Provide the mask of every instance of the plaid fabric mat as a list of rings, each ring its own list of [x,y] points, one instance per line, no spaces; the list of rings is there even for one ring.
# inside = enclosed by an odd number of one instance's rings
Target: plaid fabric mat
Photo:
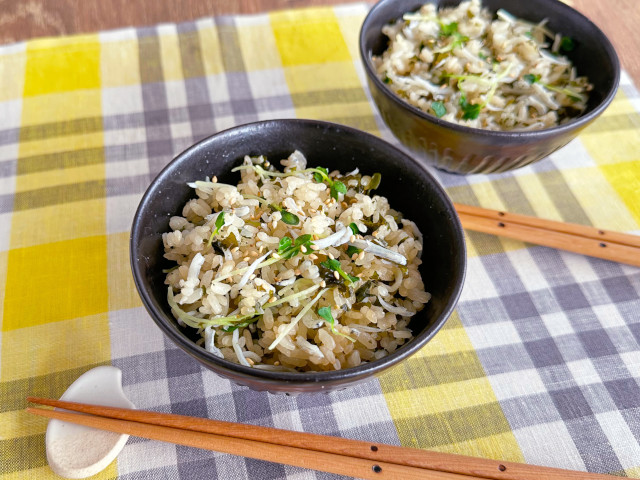
[[[43,420],[24,413],[26,395],[58,397],[82,372],[108,363],[122,368],[126,394],[140,408],[258,424],[477,456],[640,478],[640,269],[476,233],[468,233],[469,263],[466,285],[456,313],[430,344],[402,365],[365,384],[331,394],[294,397],[275,396],[238,387],[203,369],[166,341],[145,312],[135,292],[128,264],[129,228],[137,203],[152,178],[172,157],[196,141],[221,129],[260,119],[295,117],[329,120],[367,130],[394,142],[369,99],[357,51],[357,37],[367,6],[358,4],[329,8],[305,9],[260,15],[211,18],[193,22],[29,42],[0,48],[0,468],[1,479],[55,479],[45,460]],[[625,74],[618,94],[607,113],[575,141],[540,163],[511,173],[492,176],[456,176],[434,171],[454,201],[640,234],[640,97]],[[170,479],[328,479],[336,476],[132,438],[120,455],[98,478]]]

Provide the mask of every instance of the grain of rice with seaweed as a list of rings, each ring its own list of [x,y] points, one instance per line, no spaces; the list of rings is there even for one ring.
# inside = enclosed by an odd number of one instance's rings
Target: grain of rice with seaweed
[[[264,157],[245,157],[242,165],[234,169],[242,174],[239,185],[222,184],[215,178],[192,183],[196,196],[184,205],[182,215],[170,218],[170,232],[163,234],[165,257],[178,265],[167,271],[168,301],[179,325],[198,330],[200,345],[212,354],[246,366],[270,370],[305,371],[339,370],[384,357],[411,339],[410,319],[430,300],[419,271],[422,237],[416,225],[391,208],[387,199],[373,193],[380,182],[380,174],[364,175],[357,170],[344,174],[319,167],[309,169],[304,155],[297,151],[282,161],[283,171],[279,171]]]

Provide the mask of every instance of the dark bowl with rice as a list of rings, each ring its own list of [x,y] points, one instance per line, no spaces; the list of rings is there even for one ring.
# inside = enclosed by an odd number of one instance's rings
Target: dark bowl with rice
[[[312,120],[271,120],[244,125],[221,132],[202,141],[176,157],[152,182],[141,201],[133,221],[130,244],[131,265],[136,287],[144,305],[156,324],[171,341],[199,363],[223,377],[256,390],[288,394],[319,392],[341,389],[357,382],[364,381],[409,357],[431,340],[452,313],[463,286],[466,264],[466,256],[463,232],[455,210],[448,196],[424,165],[377,137],[345,126]],[[165,256],[167,243],[187,235],[173,232],[173,240],[167,240],[167,233],[180,228],[189,221],[181,217],[186,211],[185,204],[194,198],[194,182],[215,176],[218,183],[236,185],[243,179],[256,188],[251,172],[242,171],[256,168],[246,156],[264,156],[274,162],[290,157],[293,151],[303,152],[309,166],[324,166],[329,171],[379,173],[380,183],[374,194],[387,198],[390,206],[415,223],[421,234],[422,249],[418,269],[430,298],[417,313],[412,312],[408,326],[413,336],[382,355],[366,359],[351,367],[343,360],[343,368],[335,369],[325,361],[324,371],[281,371],[257,368],[252,364],[234,361],[230,337],[238,330],[238,323],[219,329],[219,335],[227,336],[227,351],[218,343],[219,348],[205,348],[197,330],[186,326],[194,317],[183,312],[169,289],[171,300],[167,294],[167,282],[171,283],[171,275],[176,276],[174,291],[178,300],[185,295],[185,287],[188,283],[187,264],[181,273],[169,273],[176,265]],[[233,288],[233,282],[246,283],[249,277],[247,263],[263,261],[262,252],[249,252],[243,263],[233,266],[232,253],[222,245],[216,243],[214,248],[224,250],[230,267],[224,270],[222,252],[216,266],[218,279],[221,271],[233,280],[225,289]],[[201,244],[218,228],[233,229],[232,214],[227,212],[227,224],[219,213],[214,213],[210,227],[195,227],[187,234],[191,235],[198,228],[207,230],[197,243]],[[255,335],[256,325],[265,325],[270,303],[265,303],[260,317],[233,317],[234,321],[246,320],[245,326],[254,322],[251,332]],[[357,331],[341,326],[342,332],[339,338],[351,336],[350,342],[342,342],[351,350],[360,346],[356,340]],[[362,281],[338,268],[333,273],[336,279],[347,278],[346,284],[361,285]],[[276,216],[273,208],[264,213],[265,218],[274,219],[273,227],[287,227],[281,215]],[[299,277],[301,283],[319,297],[328,287],[322,290],[310,280]],[[279,252],[285,255],[294,247],[280,239]],[[255,247],[259,238],[269,242],[268,236],[258,234],[257,238],[245,240]],[[366,249],[363,241],[348,233],[345,237]],[[242,234],[248,237],[255,236],[255,229],[243,227]],[[329,308],[313,310],[332,320]],[[248,350],[247,342],[257,341],[250,338],[251,333],[245,333],[244,348]],[[324,239],[316,239],[315,254],[327,253],[317,247]],[[342,307],[338,314],[349,315],[349,304]],[[308,349],[320,350],[315,346],[296,338]],[[373,295],[369,307],[381,309]],[[187,292],[201,298],[198,287]],[[393,263],[383,258],[380,269]],[[303,248],[306,258],[318,258]],[[248,352],[242,357],[250,360],[256,354]],[[341,199],[348,195],[335,192],[330,192]],[[193,212],[186,212],[189,219],[198,218]],[[323,265],[329,265],[330,257],[324,257]],[[339,254],[331,245],[325,250]],[[278,256],[272,253],[271,262],[276,262]],[[189,256],[192,265],[198,254]],[[337,203],[329,200],[327,210]],[[389,283],[379,282],[386,290]],[[317,267],[308,276],[319,273]],[[237,334],[232,348],[237,348]],[[329,276],[326,281],[338,284]],[[359,249],[353,257],[357,263]],[[411,307],[412,302],[406,300],[404,304]],[[245,267],[230,272],[236,266]],[[303,305],[292,301],[297,308]],[[195,304],[204,305],[204,299]],[[382,304],[387,303],[378,295]]]
[[[443,71],[429,83],[422,82],[425,90],[432,87],[431,91],[417,89],[411,104],[392,90],[390,83],[406,81],[407,76],[381,76],[379,60],[390,44],[390,38],[382,32],[404,17],[410,36],[426,26],[409,27],[409,23],[422,20],[415,12],[427,3],[435,5],[436,9],[458,7],[460,0],[380,0],[369,12],[360,30],[360,53],[372,97],[385,123],[402,144],[422,161],[439,169],[458,174],[499,173],[522,167],[543,159],[568,143],[603,113],[614,97],[620,79],[620,68],[615,50],[603,32],[583,15],[559,0],[483,0],[482,5],[493,15],[500,11],[503,19],[521,19],[536,25],[543,21],[544,30],[558,35],[557,40],[567,40],[566,52],[561,52],[575,68],[577,75],[586,77],[590,85],[580,113],[571,118],[533,130],[517,129],[492,130],[475,121],[446,121],[453,109],[459,106],[458,117],[478,118],[473,109],[478,105],[495,110],[498,115],[509,106],[494,105],[491,100],[499,100],[498,96],[487,92],[475,106],[462,95],[446,107],[435,87],[452,88],[458,96],[463,89],[455,90],[465,80],[467,87],[476,87],[488,78],[499,78],[510,64],[499,57],[492,57],[486,42],[474,47],[468,37],[459,33],[457,22],[441,23],[440,30],[432,33],[434,42],[446,42],[451,51],[443,54],[468,58],[462,67],[438,62],[447,47],[436,50],[435,59],[423,51],[427,42],[414,42],[419,48],[409,62],[424,58],[424,64]],[[552,93],[561,89],[550,85],[548,90],[535,65],[522,65],[512,62],[516,66],[508,73],[524,90],[528,87]],[[530,102],[531,95],[521,93],[518,99],[536,116],[535,106],[543,112],[549,110],[537,102]],[[491,73],[474,75],[467,72],[484,62]],[[559,57],[541,48],[547,61],[556,62]],[[549,49],[558,48],[558,41],[548,37]],[[457,68],[463,69],[461,76],[452,73]],[[507,82],[506,77],[496,81]],[[404,86],[393,85],[397,89]]]

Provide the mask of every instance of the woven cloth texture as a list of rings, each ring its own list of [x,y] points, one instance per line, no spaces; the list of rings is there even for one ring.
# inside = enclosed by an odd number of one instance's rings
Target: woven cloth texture
[[[466,232],[469,257],[466,283],[458,307],[444,328],[417,355],[367,383],[329,394],[292,397],[255,392],[224,380],[200,366],[165,339],[141,305],[133,284],[128,257],[129,230],[136,205],[152,179],[173,157],[193,143],[222,129],[257,120],[294,117],[320,119],[353,126],[397,143],[380,118],[366,88],[357,48],[359,29],[368,7],[363,4],[289,10],[257,15],[216,17],[190,22],[33,41],[0,48],[0,479],[57,479],[47,465],[44,443],[45,421],[24,413],[27,395],[58,398],[80,374],[100,364],[121,367],[125,392],[138,408],[249,423],[497,459],[640,478],[640,269],[479,233]],[[539,163],[505,174],[461,176],[432,171],[456,202],[640,234],[640,97],[624,71],[621,86],[610,108],[574,141]],[[333,479],[337,476],[131,437],[118,459],[95,478],[148,479]]]

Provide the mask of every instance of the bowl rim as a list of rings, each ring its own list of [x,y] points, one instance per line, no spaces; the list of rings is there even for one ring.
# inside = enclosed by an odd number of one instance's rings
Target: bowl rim
[[[560,0],[542,0],[556,5],[559,9],[563,9],[569,14],[576,16],[601,36],[600,41],[612,63],[615,72],[612,84],[599,104],[590,111],[565,123],[538,130],[490,130],[462,125],[444,120],[429,114],[405,101],[391,91],[378,77],[371,61],[372,54],[365,50],[365,37],[375,16],[382,7],[397,1],[398,0],[380,0],[371,7],[362,23],[359,34],[359,52],[364,69],[368,78],[386,98],[392,101],[395,105],[405,109],[412,114],[437,125],[442,128],[448,128],[460,133],[507,139],[539,139],[550,136],[559,135],[585,126],[599,116],[611,103],[618,89],[621,75],[619,58],[611,42],[603,31],[585,15]],[[429,0],[421,0],[421,4],[434,2]]]
[[[405,152],[383,139],[367,132],[341,124],[318,120],[290,118],[258,121],[238,125],[218,132],[199,141],[174,157],[150,183],[139,203],[133,218],[129,246],[130,265],[133,275],[135,285],[144,307],[161,330],[184,351],[199,361],[216,365],[215,371],[230,372],[236,376],[253,379],[266,383],[283,385],[318,384],[320,389],[325,387],[319,384],[331,384],[346,383],[357,380],[385,370],[417,352],[421,348],[442,328],[454,310],[466,280],[467,256],[464,233],[458,216],[452,201],[444,189],[426,166]],[[459,245],[457,268],[454,274],[459,280],[453,287],[451,296],[444,306],[439,318],[428,331],[424,331],[415,336],[411,341],[385,357],[353,367],[330,371],[294,372],[276,372],[248,367],[220,358],[198,346],[175,327],[171,319],[155,306],[153,296],[149,290],[144,288],[143,272],[137,260],[136,249],[141,237],[140,224],[151,197],[159,182],[170,175],[178,165],[203,149],[225,137],[235,135],[244,130],[258,127],[262,129],[274,128],[283,124],[296,124],[308,128],[314,127],[333,130],[362,138],[362,144],[373,145],[383,145],[416,169],[421,170],[429,179],[432,187],[443,200],[447,215],[452,220],[454,237],[451,242]]]

